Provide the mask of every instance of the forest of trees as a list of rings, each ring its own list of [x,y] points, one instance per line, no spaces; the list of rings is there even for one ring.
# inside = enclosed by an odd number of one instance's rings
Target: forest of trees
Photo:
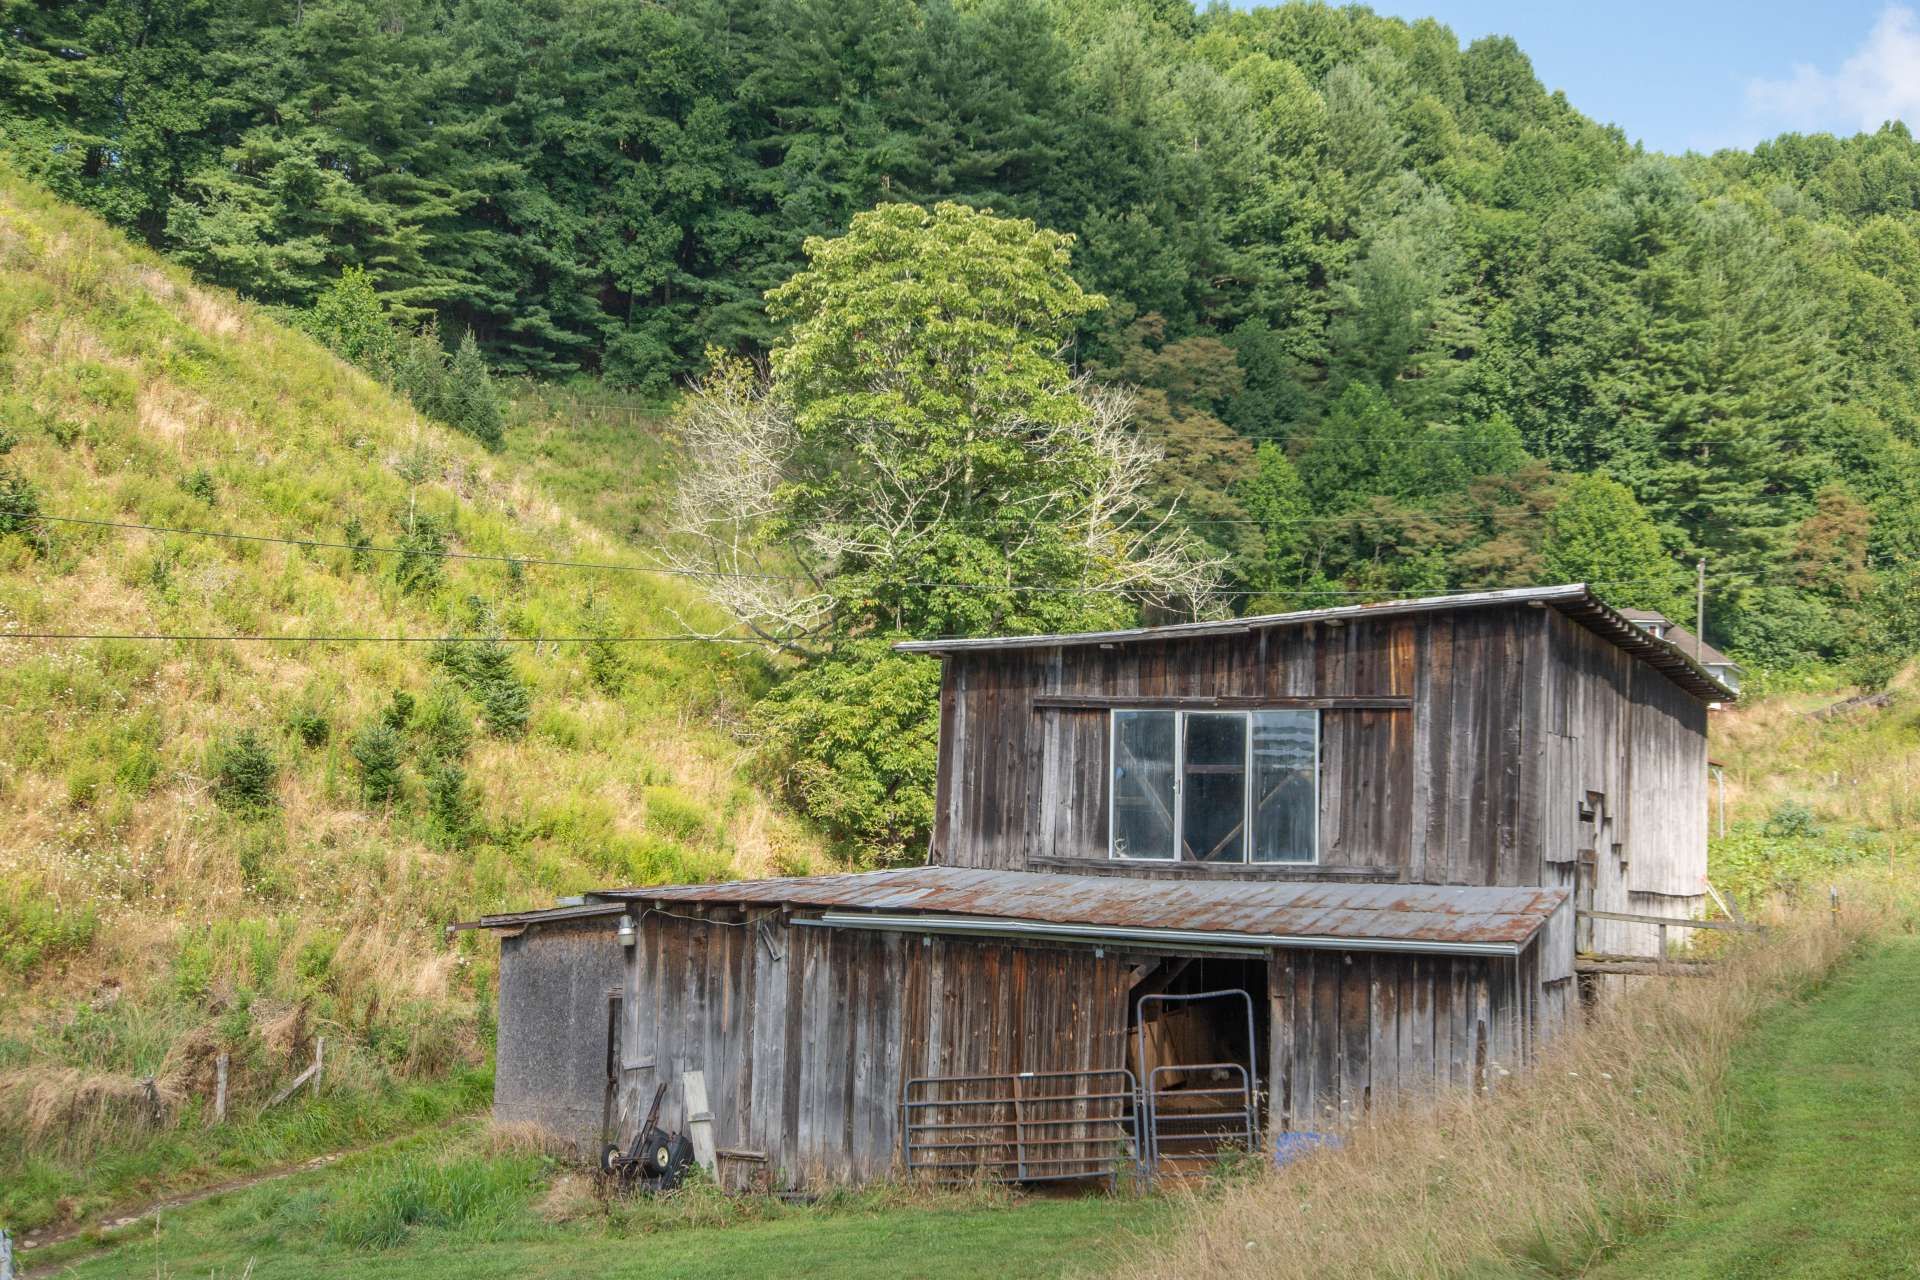
[[[1446,27],[1312,4],[1198,12],[1178,0],[409,0],[0,0],[0,130],[10,162],[219,282],[271,305],[308,309],[350,269],[362,269],[393,315],[475,340],[497,371],[545,376],[583,373],[662,393],[707,369],[709,348],[762,357],[782,332],[765,296],[801,268],[806,237],[837,235],[878,203],[957,201],[1071,235],[1074,279],[1109,305],[1085,313],[1070,342],[1076,370],[1138,391],[1137,421],[1163,449],[1156,499],[1227,561],[1227,599],[1244,611],[1434,590],[1586,577],[1614,600],[1688,612],[1694,563],[1708,563],[1711,636],[1758,665],[1849,659],[1884,676],[1887,656],[1920,648],[1920,149],[1901,124],[1849,139],[1792,136],[1714,157],[1649,155],[1545,89],[1510,39],[1461,44]]]

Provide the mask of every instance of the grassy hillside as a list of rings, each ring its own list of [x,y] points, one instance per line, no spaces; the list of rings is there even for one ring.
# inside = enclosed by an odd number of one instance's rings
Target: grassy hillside
[[[813,843],[753,790],[724,720],[767,675],[752,655],[715,645],[259,643],[0,640],[0,1148],[0,1220],[17,1227],[80,1211],[152,1181],[178,1181],[426,1122],[484,1095],[484,1079],[428,1088],[486,1063],[492,947],[441,932],[448,921],[605,885],[807,867]],[[435,529],[456,552],[645,564],[626,537],[644,526],[665,450],[644,421],[599,422],[589,445],[568,436],[564,403],[531,403],[499,456],[429,423],[311,342],[13,178],[0,177],[0,418],[17,442],[0,462],[30,483],[42,514],[432,550]],[[680,585],[652,574],[581,571],[54,524],[0,537],[0,632],[378,636],[662,634],[715,623]],[[214,1055],[232,1054],[236,1116],[242,1120],[309,1058],[317,1035],[327,1036],[327,1095],[294,1120],[204,1128]]]
[[[1826,883],[1843,867],[1863,860],[1907,866],[1920,854],[1920,695],[1910,670],[1874,701],[1865,701],[1857,689],[1837,685],[1750,698],[1711,717],[1710,752],[1724,766],[1726,835],[1719,836],[1720,787],[1713,790],[1715,836],[1710,845],[1710,873],[1716,884],[1750,899],[1777,892],[1824,891]]]

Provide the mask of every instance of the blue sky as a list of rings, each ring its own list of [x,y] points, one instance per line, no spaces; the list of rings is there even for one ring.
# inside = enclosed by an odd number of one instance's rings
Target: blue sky
[[[1804,3],[1616,0],[1607,4],[1479,0],[1374,0],[1375,11],[1407,18],[1432,16],[1449,25],[1464,43],[1486,34],[1511,34],[1530,58],[1547,88],[1564,90],[1575,107],[1660,151],[1749,146],[1784,131],[1852,133],[1895,117],[1920,128],[1920,0],[1901,3],[1808,0]]]

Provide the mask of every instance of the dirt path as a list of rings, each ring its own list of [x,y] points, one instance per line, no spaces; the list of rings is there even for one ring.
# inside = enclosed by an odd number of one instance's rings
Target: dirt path
[[[348,1156],[386,1144],[376,1144],[325,1154],[297,1164],[281,1166],[226,1180],[160,1199],[132,1209],[123,1209],[92,1222],[83,1222],[59,1228],[32,1232],[21,1238],[17,1245],[23,1261],[31,1261],[34,1252],[69,1242],[91,1231],[117,1231],[136,1225],[161,1213],[188,1206],[231,1192],[282,1179],[307,1171],[322,1169]]]

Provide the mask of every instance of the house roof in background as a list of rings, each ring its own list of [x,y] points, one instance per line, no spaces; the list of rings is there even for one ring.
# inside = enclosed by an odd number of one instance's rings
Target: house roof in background
[[[1690,657],[1696,653],[1695,632],[1657,611],[1627,608],[1619,610],[1623,616],[1636,623],[1658,623],[1665,627],[1674,644]],[[1700,640],[1697,648],[1698,660],[1704,665],[1724,665],[1738,668],[1740,664],[1709,643]]]
[[[1564,891],[1540,887],[1483,887],[1254,881],[1193,881],[926,866],[864,873],[611,890],[591,895],[597,899],[657,905],[693,904],[827,909],[883,914],[898,927],[943,931],[993,933],[995,926],[1051,926],[1056,937],[1083,940],[1188,941],[1201,934],[1223,945],[1288,946],[1516,955],[1568,899]],[[822,923],[861,927],[860,919],[831,917]]]
[[[1185,623],[1100,632],[926,640],[896,643],[899,652],[943,655],[983,651],[1162,642],[1198,637],[1243,635],[1262,630],[1311,624],[1436,613],[1504,605],[1531,604],[1555,609],[1652,666],[1702,701],[1732,701],[1736,695],[1688,652],[1639,628],[1625,613],[1608,605],[1584,583],[1472,592],[1254,616],[1214,622]]]

